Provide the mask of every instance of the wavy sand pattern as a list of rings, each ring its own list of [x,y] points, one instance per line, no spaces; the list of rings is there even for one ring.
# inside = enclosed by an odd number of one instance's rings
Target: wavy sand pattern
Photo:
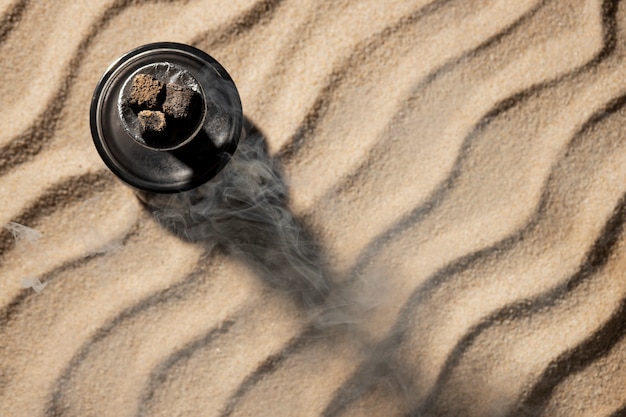
[[[626,4],[617,0],[401,0],[338,0],[329,6],[293,0],[98,0],[93,2],[4,0],[0,2],[0,192],[0,367],[0,416],[116,416],[478,416],[626,416],[626,138]],[[239,251],[212,237],[181,239],[158,213],[146,209],[126,186],[105,169],[91,142],[87,112],[94,86],[109,62],[137,45],[164,40],[188,43],[207,51],[227,68],[239,88],[249,126],[249,144],[263,144],[288,187],[287,205],[303,229],[278,242],[264,236]],[[265,257],[248,255],[246,250],[267,254],[287,241],[315,249],[313,270],[329,279],[330,293],[314,305],[298,297],[311,289],[292,287],[289,268],[277,272]],[[18,223],[41,232],[23,235]]]

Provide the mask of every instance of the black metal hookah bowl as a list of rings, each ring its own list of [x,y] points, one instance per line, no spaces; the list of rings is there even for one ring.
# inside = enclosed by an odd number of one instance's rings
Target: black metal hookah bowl
[[[121,57],[108,68],[98,83],[92,99],[90,114],[91,133],[97,150],[108,168],[123,181],[138,191],[163,194],[187,191],[206,183],[219,173],[229,161],[244,133],[241,101],[234,82],[224,68],[205,52],[184,44],[162,42],[145,45],[132,50]]]

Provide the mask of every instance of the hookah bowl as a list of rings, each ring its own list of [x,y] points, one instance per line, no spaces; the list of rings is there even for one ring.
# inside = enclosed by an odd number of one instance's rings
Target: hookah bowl
[[[242,106],[235,84],[224,68],[214,59],[203,51],[184,44],[161,42],[141,46],[124,54],[108,68],[98,83],[91,102],[90,119],[92,137],[97,150],[104,162],[115,175],[142,195],[179,193],[199,187],[213,178],[225,167],[244,135]]]
[[[298,295],[306,306],[320,305],[327,297],[329,290],[320,257],[315,248],[302,238],[303,230],[285,204],[286,188],[271,160],[265,155],[262,137],[253,133],[243,141],[246,135],[240,98],[234,83],[224,68],[214,59],[202,51],[187,45],[175,43],[155,43],[139,47],[125,54],[108,68],[97,85],[92,99],[90,117],[92,137],[98,153],[112,172],[129,185],[162,225],[185,240],[226,246],[252,266],[258,268],[261,276],[269,285]],[[241,139],[238,155],[232,158]],[[247,175],[252,168],[254,175]]]

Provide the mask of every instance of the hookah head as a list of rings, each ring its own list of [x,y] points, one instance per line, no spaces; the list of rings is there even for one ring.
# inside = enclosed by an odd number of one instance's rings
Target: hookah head
[[[90,114],[91,133],[96,149],[108,168],[124,182],[141,192],[164,194],[188,191],[205,183],[217,175],[229,161],[244,133],[241,101],[234,82],[224,68],[208,54],[191,46],[177,43],[162,42],[141,46],[123,55],[108,68],[98,83],[92,99]]]

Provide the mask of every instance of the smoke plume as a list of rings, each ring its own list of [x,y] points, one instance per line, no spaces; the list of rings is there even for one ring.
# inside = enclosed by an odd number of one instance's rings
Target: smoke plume
[[[238,149],[224,169],[212,180],[190,191],[169,195],[144,193],[140,195],[160,223],[183,239],[211,246],[222,246],[230,253],[243,260],[270,286],[290,293],[306,307],[320,306],[326,300],[330,289],[324,260],[315,244],[287,207],[287,187],[283,181],[277,165],[268,155],[263,136],[255,128],[249,128],[247,136],[240,143]]]

